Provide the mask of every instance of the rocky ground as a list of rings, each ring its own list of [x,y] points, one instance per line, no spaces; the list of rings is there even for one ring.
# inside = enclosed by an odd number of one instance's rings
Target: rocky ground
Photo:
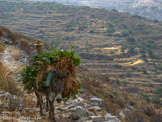
[[[55,103],[55,113],[56,121],[61,122],[109,122],[120,122],[120,121],[117,117],[113,116],[109,113],[102,114],[102,99],[94,97],[95,96],[89,96],[89,101],[87,102],[82,98],[84,93],[80,93],[79,97],[76,99],[71,99],[64,103],[63,102],[60,104]],[[34,121],[39,121],[44,122],[49,121],[48,118],[48,113],[44,107],[43,111],[45,115],[44,116],[40,116],[39,113],[39,108],[36,107],[36,96],[35,98],[34,94],[26,94],[23,98],[19,98],[16,96],[6,92],[1,92],[0,95],[0,105],[1,109],[0,114],[0,120],[15,121],[22,122],[27,120]]]
[[[103,100],[94,96],[90,96],[85,93],[84,89],[80,89],[77,99],[70,99],[66,102],[62,102],[61,104],[57,104],[55,101],[55,116],[57,121],[60,122],[119,122],[120,120],[115,116],[113,116],[105,111],[103,111]],[[43,111],[45,115],[40,117],[39,113],[39,109],[36,105],[36,101],[37,101],[36,97],[34,93],[28,94],[23,89],[21,82],[17,85],[22,89],[23,96],[19,97],[10,93],[2,91],[0,91],[0,121],[13,121],[24,122],[29,120],[31,121],[35,121],[44,122],[49,121],[48,118],[48,112],[45,108],[45,104],[44,105],[44,107]],[[3,54],[2,53],[1,62],[6,66],[8,74],[8,75],[12,76],[15,80],[15,82],[21,80],[21,77],[19,73],[26,64],[27,58],[22,51],[17,48],[13,46],[7,46],[7,47]],[[121,113],[121,116],[124,117],[124,113]],[[45,103],[45,99],[44,98],[44,102]]]

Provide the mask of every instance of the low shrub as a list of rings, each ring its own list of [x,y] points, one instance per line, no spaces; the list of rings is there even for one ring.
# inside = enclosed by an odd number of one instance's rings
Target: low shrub
[[[0,41],[0,52],[4,51],[5,50],[5,46],[1,40]]]
[[[18,88],[18,84],[15,82],[14,81],[11,77],[7,75],[6,69],[0,61],[0,90],[2,91],[11,93],[13,95],[22,96],[23,94],[20,88]]]

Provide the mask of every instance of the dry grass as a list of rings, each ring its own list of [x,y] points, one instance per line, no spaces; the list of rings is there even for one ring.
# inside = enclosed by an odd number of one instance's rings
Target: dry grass
[[[0,41],[0,53],[4,51],[5,50],[5,46],[1,40]]]
[[[22,54],[22,51],[16,47],[15,46],[11,46],[8,48],[8,52],[10,52],[10,53],[14,59],[19,59],[17,58],[21,55],[19,54]]]
[[[136,110],[133,112],[128,111],[130,112],[126,112],[126,119],[125,117],[126,122],[150,122],[150,118],[142,112],[140,110]]]
[[[28,54],[29,54],[33,51],[31,50],[34,50],[34,47],[31,45],[30,45],[29,41],[24,40],[26,39],[21,39],[20,44],[20,49],[24,51]],[[33,40],[33,42],[34,42],[34,41]]]
[[[18,84],[14,82],[12,78],[11,77],[7,75],[6,68],[6,66],[5,68],[1,62],[0,63],[0,90],[3,91],[8,92],[14,95],[22,96],[22,91],[21,91],[19,87],[18,89]]]
[[[75,67],[72,61],[73,60],[70,60],[66,57],[64,57],[60,59],[56,66],[56,69],[58,69],[62,71],[66,74],[69,73],[68,77],[65,79],[65,87],[63,95],[64,93],[64,96],[70,96],[72,93],[77,92],[78,88],[79,90],[80,84],[80,83],[75,73]]]

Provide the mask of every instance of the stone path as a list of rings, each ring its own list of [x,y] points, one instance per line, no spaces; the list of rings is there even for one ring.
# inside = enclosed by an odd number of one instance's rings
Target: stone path
[[[80,96],[84,95],[79,93],[79,95],[77,99],[70,99],[65,103],[59,104],[55,103],[55,113],[56,121],[59,122],[120,122],[120,121],[117,117],[113,116],[109,113],[107,113],[104,115],[99,114],[102,112],[102,99],[94,97],[90,97],[89,98],[89,102],[91,103],[87,103],[84,99],[83,100]],[[21,99],[16,96],[6,92],[0,92],[0,118],[1,116],[0,120],[5,120],[12,121],[14,117],[15,118],[17,118],[13,121],[23,122],[27,121],[25,120],[44,122],[49,121],[48,118],[48,113],[45,109],[45,103],[44,106],[43,111],[45,115],[46,116],[40,116],[39,113],[39,108],[36,107],[36,98],[33,93],[26,96],[25,96]],[[93,98],[94,98],[93,101],[92,98]],[[96,99],[95,102],[94,99],[95,99]],[[95,103],[95,107],[94,105]]]

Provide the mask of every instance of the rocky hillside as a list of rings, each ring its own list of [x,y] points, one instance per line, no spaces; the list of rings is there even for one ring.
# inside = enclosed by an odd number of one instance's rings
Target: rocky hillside
[[[1,45],[3,45],[2,42],[9,45],[13,45],[17,46],[22,50],[26,52],[28,54],[30,53],[33,48],[33,46],[32,46],[34,41],[35,40],[29,37],[23,36],[15,32],[11,32],[11,31],[1,26],[0,27],[0,37]],[[3,48],[1,48],[1,51],[3,51]]]
[[[59,122],[75,121],[77,122],[81,121],[90,122],[88,121],[97,122],[102,122],[100,121],[109,122],[120,122],[118,121],[127,122],[132,122],[145,121],[156,122],[160,120],[161,116],[161,111],[159,106],[147,103],[147,102],[137,95],[131,95],[125,92],[121,89],[115,87],[111,85],[110,81],[108,76],[102,74],[98,74],[90,71],[87,69],[82,67],[78,67],[77,71],[78,76],[82,85],[82,89],[80,89],[77,99],[71,99],[64,103],[59,104],[55,103],[56,119]],[[11,39],[9,35],[16,35],[10,31],[6,29],[1,27],[1,34],[4,33],[0,37],[1,41],[0,46],[4,48],[1,48],[0,67],[0,108],[1,106],[0,112],[0,116],[1,116],[0,120],[13,121],[23,121],[28,120],[35,121],[48,121],[48,115],[44,107],[43,112],[44,110],[45,116],[39,116],[39,110],[36,106],[36,98],[34,93],[28,94],[23,90],[23,86],[21,83],[21,77],[19,73],[20,69],[22,69],[25,65],[27,55],[26,54],[26,49],[20,49],[19,44],[22,39],[32,43],[34,39],[30,39],[20,35],[18,36],[22,38],[15,36]],[[14,40],[14,41],[18,43],[10,43]]]
[[[147,18],[147,19],[156,20],[162,21],[162,17],[161,12],[162,14],[162,7],[161,9],[162,3],[161,1],[151,0],[136,0],[136,2],[135,0],[131,6],[130,6],[126,12],[127,12],[131,14],[137,15]]]

